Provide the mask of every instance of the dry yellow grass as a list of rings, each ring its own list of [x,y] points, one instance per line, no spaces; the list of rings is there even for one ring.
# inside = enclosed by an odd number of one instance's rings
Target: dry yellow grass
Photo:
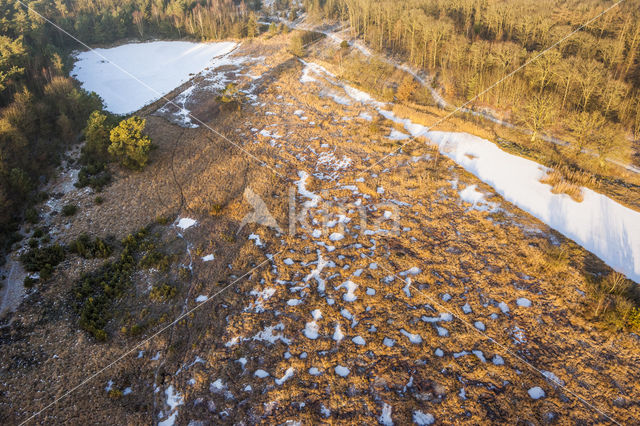
[[[545,412],[553,411],[561,421],[591,423],[594,413],[505,351],[505,347],[544,370],[556,373],[573,392],[588,398],[597,391],[598,406],[624,423],[640,415],[637,405],[621,406],[612,402],[621,395],[630,400],[637,394],[637,341],[627,334],[616,334],[615,348],[581,311],[591,271],[608,272],[599,260],[493,194],[490,188],[423,143],[413,143],[372,170],[363,169],[390,151],[382,136],[371,137],[358,120],[339,120],[359,114],[362,106],[342,106],[318,94],[317,87],[299,84],[300,66],[296,61],[272,76],[259,95],[264,104],[216,118],[215,127],[294,181],[300,169],[312,174],[326,171],[312,154],[328,144],[336,158],[346,155],[353,160],[339,181],[309,177],[306,187],[328,201],[318,208],[350,215],[349,233],[342,241],[329,241],[329,231],[311,240],[308,229],[298,228],[298,235],[277,235],[273,230],[251,225],[236,236],[238,222],[248,210],[242,191],[248,186],[261,196],[277,218],[286,217],[288,184],[273,177],[272,171],[245,160],[238,151],[208,137],[203,129],[179,129],[158,118],[150,119],[159,147],[147,172],[122,178],[106,190],[106,212],[91,212],[106,220],[118,206],[120,214],[107,225],[119,232],[128,220],[139,221],[178,209],[180,198],[163,196],[179,182],[186,201],[182,213],[200,221],[184,233],[195,254],[215,253],[215,262],[194,261],[191,280],[182,284],[179,302],[169,307],[174,317],[198,295],[210,295],[236,283],[175,327],[174,331],[145,344],[143,358],[130,357],[52,411],[49,420],[74,422],[81,413],[96,421],[109,417],[143,424],[155,406],[166,410],[164,390],[171,384],[185,397],[177,420],[206,419],[226,423],[343,422],[375,422],[383,402],[392,406],[396,422],[409,423],[415,410],[430,412],[441,422],[541,423]],[[60,295],[80,268],[73,267],[39,295],[61,313],[43,324],[38,305],[30,304],[23,316],[25,337],[20,344],[61,358],[27,367],[16,366],[13,359],[23,348],[13,344],[0,355],[0,361],[23,373],[6,378],[0,388],[3,402],[14,400],[20,391],[39,398],[24,398],[23,410],[35,411],[51,395],[61,394],[67,386],[58,377],[74,384],[136,343],[136,339],[119,335],[98,350],[67,316]],[[355,196],[341,185],[355,183],[360,197],[371,196],[369,203],[398,201],[400,235],[367,235],[355,229],[358,211],[347,213]],[[464,186],[474,184],[501,208],[499,212],[477,211],[460,202],[453,180]],[[326,294],[319,293],[317,280],[304,278],[317,266],[319,254],[335,264],[325,266]],[[309,339],[302,333],[313,309],[322,309],[318,339]],[[250,131],[275,124],[283,136],[273,146]],[[186,243],[167,225],[165,238],[187,264]],[[130,399],[109,400],[104,389],[108,379],[119,389],[134,388]],[[460,318],[440,323],[449,336],[441,336],[435,325],[422,319],[450,312]],[[340,284],[349,277],[358,285],[356,300],[346,302]],[[419,266],[409,289],[404,281],[386,277]],[[545,388],[546,399],[532,402],[526,390],[535,385]],[[380,219],[386,206],[367,212],[379,227],[392,227]],[[211,384],[220,378],[234,398],[212,391]],[[486,333],[503,345],[498,347],[477,331],[474,321],[486,324]],[[292,367],[294,376],[280,385],[273,382]],[[266,247],[260,248],[246,238],[250,232],[258,235]],[[346,337],[339,343],[331,338],[338,323]],[[72,229],[89,230],[90,222],[80,217]],[[337,365],[349,366],[350,374],[344,378],[334,373]],[[266,259],[267,252],[273,259],[241,279],[236,279]],[[526,309],[515,304],[519,297],[529,298],[533,305]],[[421,335],[421,343],[411,343],[403,331]],[[143,300],[132,296],[127,305],[133,312]],[[258,369],[269,371],[270,377],[258,380],[253,373]],[[351,341],[357,334],[367,341],[362,347]],[[172,142],[183,133],[180,149],[174,151]],[[298,108],[305,110],[306,121],[291,113]],[[501,354],[505,365],[494,365],[492,356]],[[335,245],[335,251],[325,251],[317,242]],[[273,296],[262,300],[258,295],[269,288]],[[323,418],[322,406],[333,411],[330,419]],[[272,344],[259,337],[281,335]],[[137,278],[141,290],[149,271]],[[511,311],[505,314],[498,302],[506,302]],[[356,318],[347,319],[341,309],[348,309]],[[9,421],[19,420],[19,414],[7,413]],[[324,216],[316,211],[313,217],[321,224]],[[34,390],[33,382],[51,385]],[[385,337],[394,340],[392,347],[384,343]],[[312,367],[318,368],[320,375],[309,374]],[[416,162],[411,156],[430,155]],[[298,203],[308,200],[298,193]]]
[[[461,114],[457,114],[439,123],[435,130],[466,132],[498,143],[500,147],[513,154],[534,160],[548,167],[556,167],[563,164],[571,164],[571,170],[589,177],[583,185],[600,192],[633,209],[640,210],[640,175],[613,164],[608,164],[603,168],[595,157],[582,154],[578,155],[572,147],[559,146],[548,142],[537,140],[532,143],[529,135],[518,130],[505,127],[476,116]],[[387,69],[388,65],[383,66],[382,76],[376,87],[370,87],[372,79],[378,74],[370,75],[377,68],[368,66],[368,58],[356,53],[349,58],[352,67],[359,69],[357,73],[350,71],[340,71],[334,57],[324,53],[321,46],[314,50],[320,63],[370,93],[380,93],[380,80],[395,87],[408,75],[405,71]],[[407,118],[430,127],[450,113],[426,102],[425,105],[410,103],[394,104],[393,109],[398,116]],[[556,190],[576,194],[576,190],[565,184],[561,184]],[[571,136],[561,132],[555,136],[570,140]]]
[[[547,184],[552,187],[551,192],[558,194],[566,194],[576,201],[579,202],[583,201],[583,195],[581,186],[566,179],[562,173],[556,170],[550,170],[545,176],[540,179],[541,183]]]

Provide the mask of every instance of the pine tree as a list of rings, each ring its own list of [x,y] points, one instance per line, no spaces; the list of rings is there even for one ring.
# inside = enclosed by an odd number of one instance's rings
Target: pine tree
[[[148,161],[148,156],[151,146],[151,141],[149,137],[143,134],[144,129],[146,125],[146,120],[136,116],[134,116],[128,119],[123,120],[114,128],[110,132],[110,139],[111,143],[108,149],[109,153],[119,159],[122,165],[131,169],[140,170],[145,166]]]

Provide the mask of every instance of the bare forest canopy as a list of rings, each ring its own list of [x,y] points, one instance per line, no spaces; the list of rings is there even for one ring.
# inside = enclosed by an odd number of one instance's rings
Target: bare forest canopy
[[[306,0],[305,5],[311,16],[348,21],[352,34],[365,40],[367,45],[380,52],[395,55],[436,76],[436,83],[444,89],[445,96],[460,103],[473,99],[475,106],[489,106],[515,118],[536,133],[551,127],[570,134],[577,149],[589,148],[603,156],[615,153],[628,158],[634,141],[640,140],[640,1],[626,0],[495,88],[475,99],[482,91],[614,4],[614,1],[592,0],[405,0],[383,1],[357,0]]]

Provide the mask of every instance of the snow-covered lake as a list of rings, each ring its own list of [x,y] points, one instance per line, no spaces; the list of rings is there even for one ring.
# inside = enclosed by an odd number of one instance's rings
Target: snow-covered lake
[[[237,44],[233,42],[201,43],[178,41],[156,41],[143,43],[130,43],[111,48],[101,48],[76,54],[77,60],[71,73],[81,84],[84,89],[95,92],[103,98],[107,111],[119,114],[127,114],[133,112],[165,95],[204,69],[213,64],[214,59],[231,52]]]

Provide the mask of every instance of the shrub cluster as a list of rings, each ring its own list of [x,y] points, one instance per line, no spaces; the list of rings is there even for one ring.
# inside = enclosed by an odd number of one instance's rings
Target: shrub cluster
[[[70,203],[63,206],[62,211],[61,211],[64,216],[69,217],[74,215],[77,213],[78,209],[77,205],[73,204]]]
[[[111,182],[112,176],[105,162],[94,162],[83,167],[78,174],[78,180],[74,185],[79,188],[87,187],[88,186],[99,192]]]
[[[157,302],[164,302],[171,299],[176,295],[177,291],[176,287],[165,283],[154,286],[150,292],[149,296],[152,301]]]
[[[116,260],[107,263],[97,270],[84,275],[76,282],[73,292],[75,303],[75,310],[80,315],[79,324],[81,328],[89,332],[98,340],[104,341],[108,338],[105,328],[111,317],[112,308],[115,301],[123,297],[125,292],[132,284],[132,277],[135,271],[141,268],[156,267],[161,270],[168,271],[171,260],[170,256],[158,252],[154,240],[158,237],[151,234],[149,228],[145,228],[122,239],[122,250]],[[74,243],[79,252],[104,255],[108,251],[112,250],[112,245],[100,239],[91,240],[90,238],[82,236]],[[155,301],[165,301],[175,296],[176,288],[167,284],[163,284],[152,289],[150,297]]]
[[[124,295],[124,291],[132,284],[131,277],[137,266],[135,257],[150,234],[146,228],[134,234],[129,235],[122,241],[123,249],[118,259],[104,265],[96,271],[86,274],[79,279],[74,288],[75,308],[80,316],[79,323],[80,327],[93,335],[97,340],[104,341],[107,337],[105,328],[110,318],[110,309],[114,301]]]
[[[20,259],[26,271],[31,272],[37,272],[42,280],[47,280],[52,274],[55,267],[65,259],[65,251],[63,246],[57,244],[41,248],[37,247],[32,249],[21,256]]]
[[[99,258],[107,258],[113,253],[113,247],[111,243],[103,239],[96,237],[92,240],[90,236],[83,234],[68,246],[70,252],[77,254],[86,259]]]

